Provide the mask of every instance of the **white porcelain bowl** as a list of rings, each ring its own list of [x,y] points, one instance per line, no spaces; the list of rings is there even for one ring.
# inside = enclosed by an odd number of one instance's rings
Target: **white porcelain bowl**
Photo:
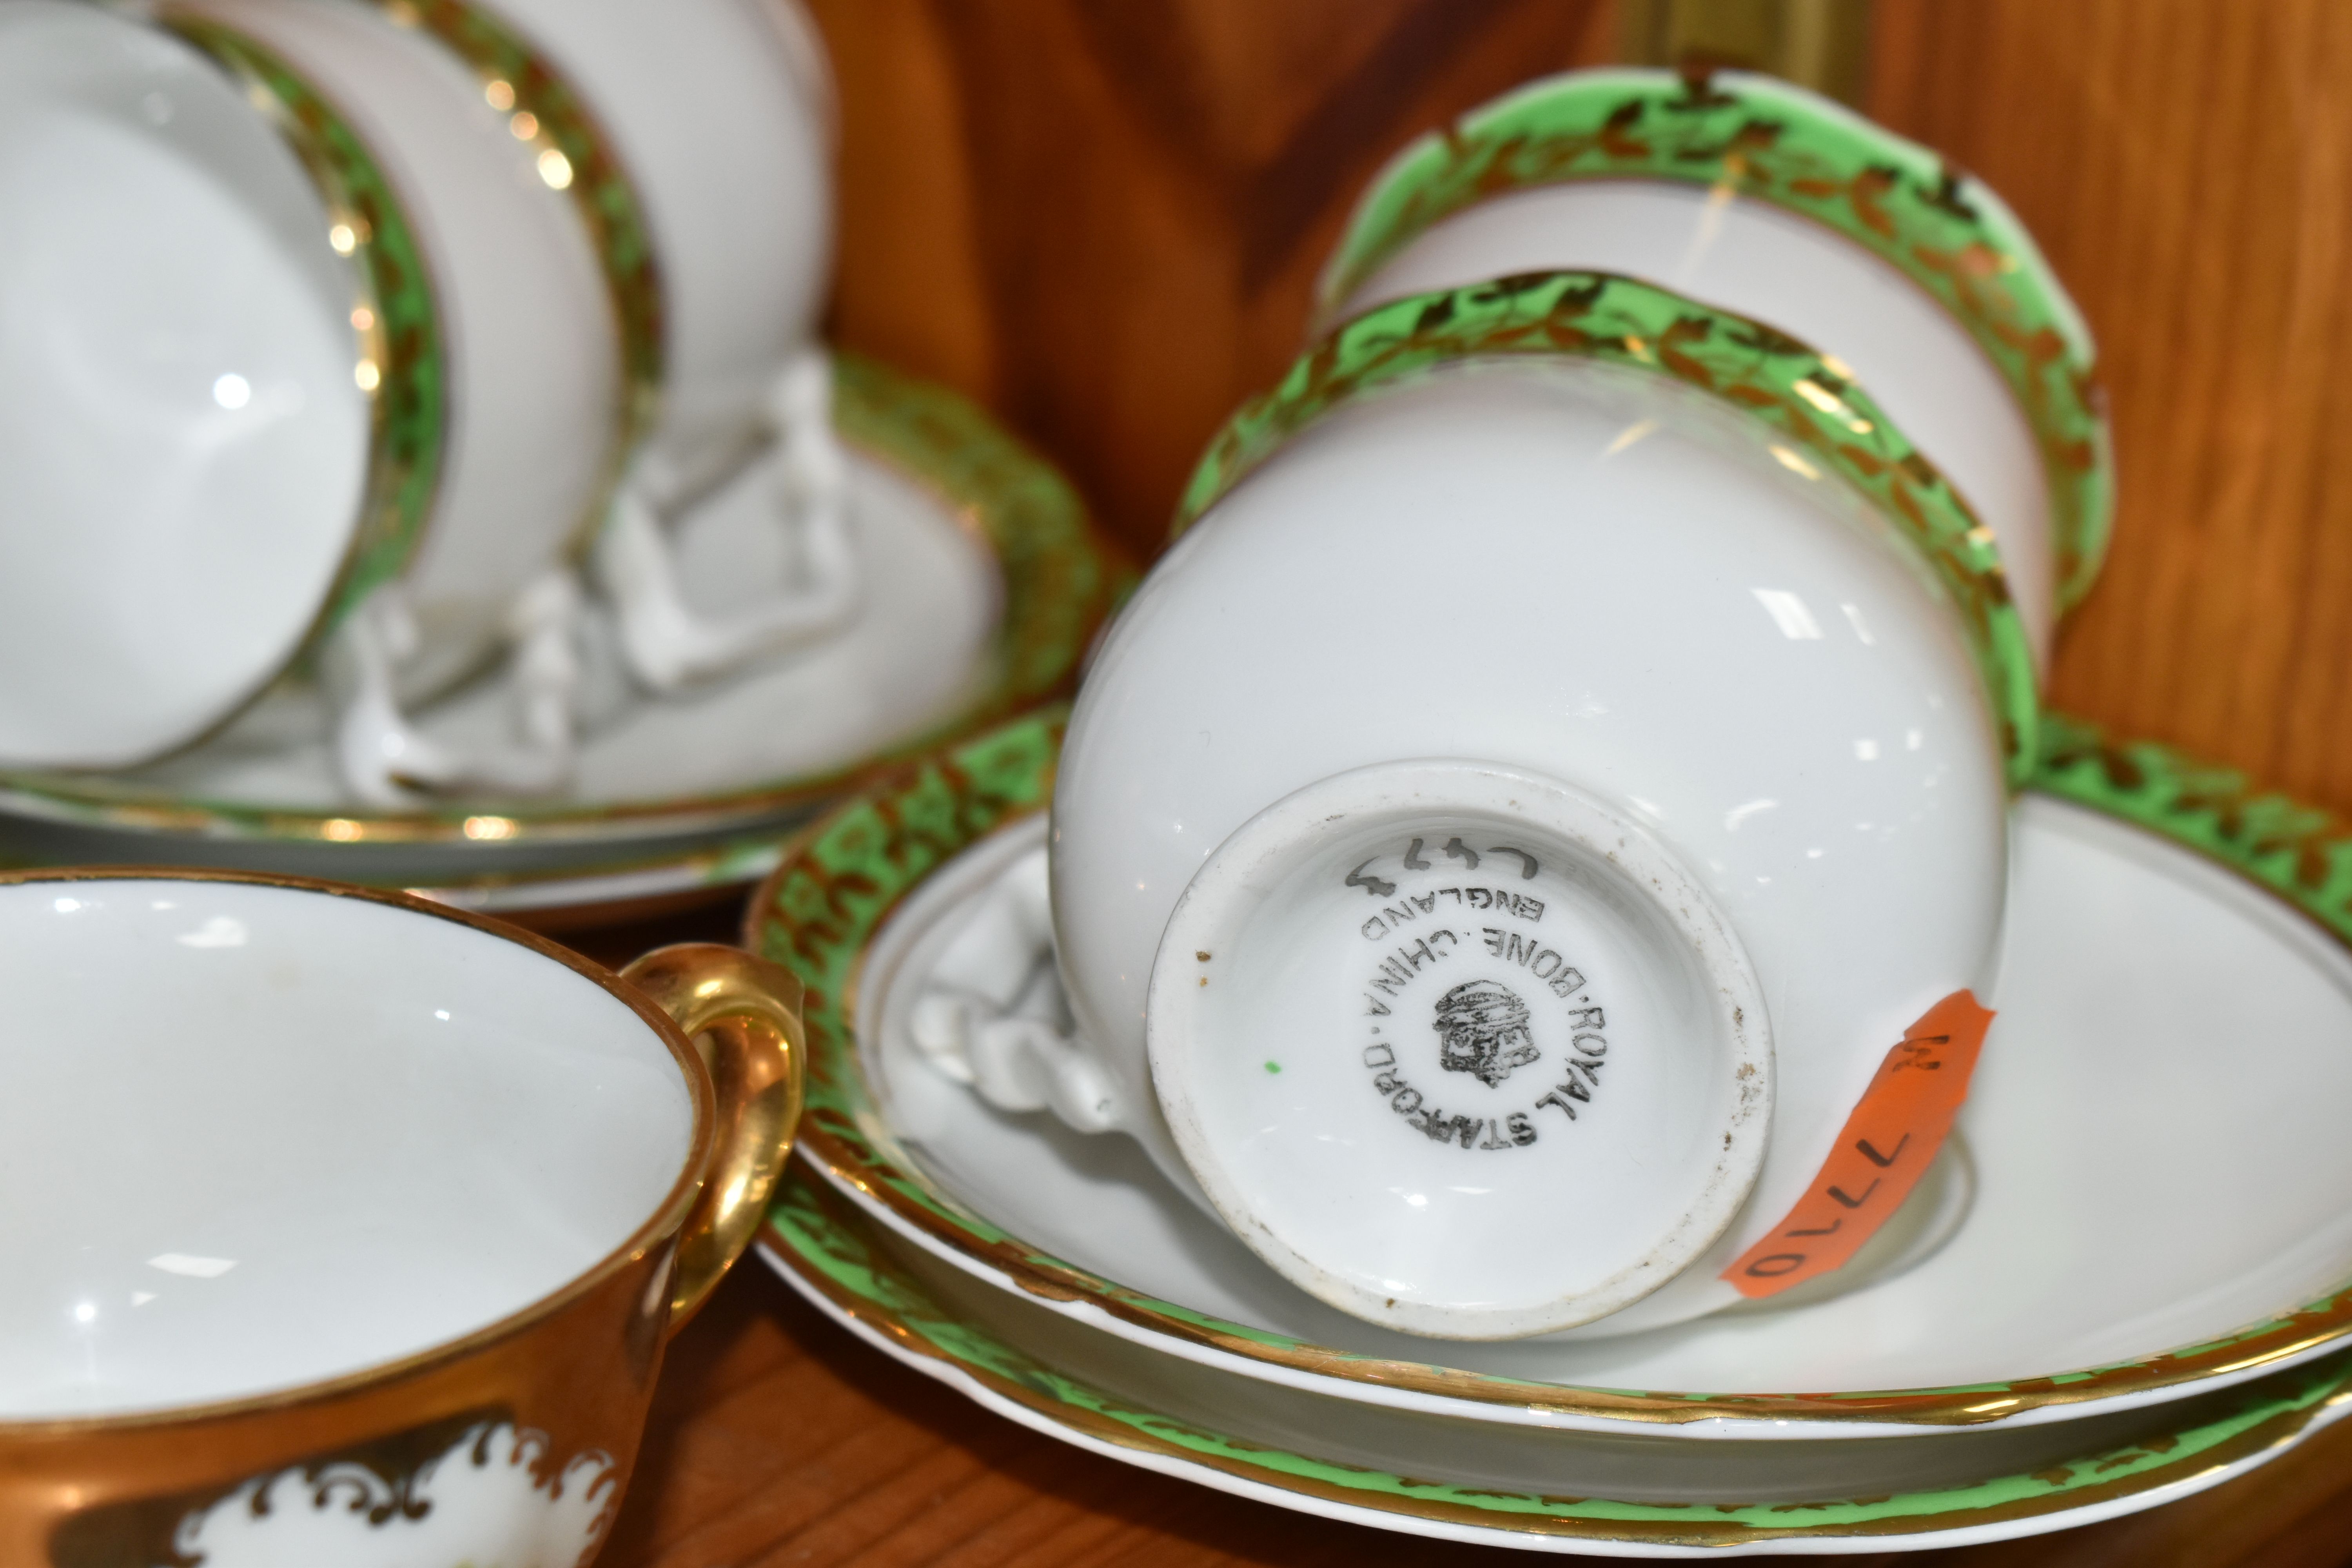
[[[22,1259],[0,1291],[0,1421],[117,1413],[232,1400],[398,1359],[492,1321],[557,1288],[626,1239],[669,1190],[688,1155],[694,1100],[661,1039],[624,1003],[538,952],[397,907],[303,889],[229,882],[114,879],[0,885],[0,919],[10,933],[5,1142],[23,1168],[55,1179],[12,1184],[5,1213]],[[35,1051],[28,1042],[71,1037],[76,1047]]]
[[[1607,1320],[1612,1332],[1695,1314],[1735,1299],[1717,1273],[1787,1214],[1888,1049],[1934,1002],[1990,981],[2006,868],[2003,742],[1958,616],[1884,514],[1727,403],[1650,371],[1565,355],[1450,365],[1316,417],[1213,506],[1159,563],[1105,641],[1075,710],[1055,790],[1052,880],[1054,933],[1076,1026],[1107,1075],[1107,1121],[1138,1135],[1172,1174],[1189,1167],[1243,1238],[1307,1290],[1390,1327],[1476,1337],[1562,1328],[1593,1318],[1598,1281],[1652,1239],[1690,1263],[1667,1289]],[[1338,789],[1344,775],[1427,760],[1575,800],[1594,829],[1581,856],[1547,816],[1422,781],[1423,826],[1382,820],[1378,855],[1356,867],[1357,802],[1339,801],[1270,858],[1233,856],[1270,807]],[[1748,1134],[1721,1090],[1752,1057],[1699,1025],[1747,966],[1762,987],[1774,1100],[1762,1172],[1726,1206],[1699,1202],[1714,1157],[1739,1158]],[[1422,956],[1454,979],[1501,980],[1537,1013],[1529,1071],[1444,1071]],[[1414,1086],[1507,1135],[1433,1164],[1369,1055],[1389,1004]],[[1558,1084],[1574,1053],[1544,1016],[1603,1006],[1608,1064],[1571,1124]],[[1207,942],[1185,909],[1203,898],[1245,912],[1293,900],[1303,914],[1222,925],[1235,951]],[[1241,988],[1182,1043],[1168,990]],[[1685,969],[1601,931],[1663,931],[1685,920]],[[1591,985],[1553,998],[1533,969],[1539,935]],[[1595,1164],[1602,1127],[1640,1117],[1648,1131]],[[1747,1196],[1734,1224],[1694,1237],[1692,1215],[1727,1215]],[[1414,947],[1436,925],[1455,931],[1450,952]],[[1221,1097],[1214,1135],[1201,1137],[1202,1096]],[[1719,918],[1727,940],[1707,946],[1686,934]],[[1393,959],[1397,988],[1376,990],[1375,969]]]

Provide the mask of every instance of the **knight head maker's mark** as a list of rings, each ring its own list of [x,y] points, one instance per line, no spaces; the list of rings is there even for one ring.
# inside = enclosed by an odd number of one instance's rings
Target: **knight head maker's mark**
[[[1494,980],[1475,980],[1456,985],[1438,1000],[1433,1027],[1441,1037],[1440,1066],[1446,1070],[1470,1072],[1490,1087],[1496,1087],[1517,1068],[1537,1062],[1540,1054],[1531,1039],[1529,1008],[1517,994]]]
[[[1584,973],[1546,935],[1547,902],[1507,888],[1454,879],[1497,855],[1509,880],[1532,879],[1541,868],[1535,855],[1506,845],[1475,850],[1455,837],[1444,838],[1441,859],[1423,856],[1428,838],[1413,837],[1400,854],[1374,856],[1347,872],[1342,886],[1369,893],[1378,907],[1358,924],[1358,935],[1379,949],[1363,994],[1370,1039],[1361,1055],[1372,1086],[1407,1126],[1435,1142],[1469,1149],[1503,1150],[1534,1145],[1541,1137],[1547,1110],[1553,1123],[1573,1122],[1592,1102],[1608,1051],[1605,1013]],[[1425,1007],[1437,1050],[1428,1052],[1422,1037],[1396,1028],[1401,1009]],[[1524,1068],[1544,1087],[1532,1096],[1505,1087]],[[1451,1110],[1435,1100],[1447,1083],[1472,1098]]]

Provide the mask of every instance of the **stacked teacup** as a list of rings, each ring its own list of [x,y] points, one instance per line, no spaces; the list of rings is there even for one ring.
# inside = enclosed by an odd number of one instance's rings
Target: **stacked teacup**
[[[1130,1135],[1275,1269],[1323,1300],[1389,1329],[1470,1339],[1634,1331],[1793,1289],[1858,1282],[1913,1193],[1967,1178],[1939,1154],[1986,1032],[2005,893],[2009,795],[2032,763],[2039,678],[2057,610],[2088,585],[2105,534],[2106,446],[2082,324],[2025,234],[1990,192],[1916,147],[1802,90],[1758,78],[1611,70],[1540,81],[1406,149],[1364,196],[1322,288],[1329,329],[1213,441],[1181,504],[1177,539],[1104,641],[1071,719],[1055,787],[1049,865],[1018,866],[941,961],[914,1025],[922,1049],[997,1102]],[[1022,1002],[991,954],[1050,926],[1071,1029]]]
[[[0,543],[0,766],[119,769],[147,762],[235,723],[258,735],[331,733],[346,790],[360,804],[396,807],[447,791],[522,795],[562,787],[583,706],[583,626],[600,626],[637,684],[660,694],[837,630],[856,598],[824,362],[811,338],[830,247],[827,87],[813,35],[788,4],[716,0],[665,8],[454,0],[200,0],[110,9],[57,0],[0,2],[0,296],[6,298],[0,459],[11,497]],[[667,523],[682,504],[761,467],[794,565],[769,597],[715,619],[681,595]],[[467,753],[425,734],[411,713],[502,660],[515,710],[511,743]],[[583,574],[605,604],[583,621]]]

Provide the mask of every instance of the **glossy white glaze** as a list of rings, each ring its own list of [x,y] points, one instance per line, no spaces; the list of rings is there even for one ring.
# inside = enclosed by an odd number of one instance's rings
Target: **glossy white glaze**
[[[530,145],[514,137],[466,68],[427,37],[355,0],[195,0],[191,8],[231,25],[280,54],[345,114],[383,166],[418,231],[447,337],[449,437],[433,515],[404,584],[422,635],[419,651],[400,671],[400,692],[408,700],[432,693],[475,668],[499,642],[509,606],[583,531],[610,450],[619,395],[617,354],[601,270],[566,195],[545,184]]]
[[[1503,193],[1437,223],[1391,258],[1341,307],[1345,315],[1406,295],[1502,276],[1553,268],[1584,268],[1632,275],[1769,324],[1842,361],[1905,434],[1950,478],[2000,542],[2005,569],[2038,666],[2045,665],[2055,616],[2055,577],[2048,482],[2032,427],[2003,377],[1950,312],[1899,270],[1825,226],[1760,200],[1685,184],[1626,180],[1575,183]]]
[[[11,1238],[12,1266],[0,1274],[0,1418],[32,1418],[148,1410],[277,1390],[391,1361],[488,1325],[548,1295],[615,1249],[656,1211],[686,1164],[692,1128],[690,1089],[663,1040],[625,1005],[583,975],[525,947],[458,924],[372,902],[268,886],[157,879],[37,882],[0,887],[0,1231]]]
[[[959,1329],[968,1327],[1076,1381],[1149,1427],[1162,1421],[1221,1436],[1247,1458],[1274,1462],[1239,1468],[1104,1436],[1093,1411],[1077,1398],[1064,1404],[1024,1399],[994,1376],[994,1365],[941,1358],[918,1338],[894,1333],[850,1311],[768,1241],[762,1255],[816,1309],[882,1352],[1040,1434],[1131,1466],[1319,1517],[1412,1535],[1558,1555],[1714,1560],[1864,1554],[1979,1545],[2093,1523],[2167,1504],[2245,1474],[2352,1413],[2352,1401],[2329,1400],[2301,1428],[2251,1450],[2158,1483],[2084,1488],[2081,1502],[2046,1511],[1971,1509],[1980,1481],[2178,1449],[2180,1435],[2219,1414],[2213,1402],[2105,1414],[2046,1426],[1939,1431],[1923,1442],[1851,1429],[1822,1433],[1802,1445],[1774,1441],[1692,1442],[1688,1426],[1600,1435],[1436,1417],[1320,1396],[1313,1389],[1249,1381],[1186,1356],[1172,1342],[1155,1351],[1093,1327],[1069,1323],[1049,1302],[1016,1290],[997,1292],[887,1234],[875,1238],[893,1272],[901,1270]],[[1740,1540],[1595,1539],[1531,1534],[1502,1507],[1489,1512],[1425,1513],[1390,1499],[1412,1498],[1430,1480],[1492,1494],[1660,1502],[1703,1518],[1759,1510],[1781,1528],[1801,1531],[1823,1498],[1909,1495],[1922,1511],[1905,1519],[1906,1531],[1816,1531]],[[1356,1492],[1303,1484],[1280,1457],[1303,1455],[1317,1469],[1337,1464],[1411,1479]]]
[[[616,607],[632,670],[653,689],[667,692],[821,640],[846,624],[858,585],[845,542],[839,450],[831,432],[824,356],[808,352],[830,264],[833,236],[831,86],[821,43],[795,0],[702,0],[656,8],[613,0],[500,0],[498,5],[585,99],[631,179],[647,225],[662,295],[663,371],[656,420],[600,542],[600,577]],[[682,500],[752,454],[771,473],[777,527],[799,538],[808,570],[743,612],[725,618],[698,614],[677,589],[667,520]]]
[[[662,286],[664,374],[655,444],[675,468],[705,473],[761,435],[761,405],[780,367],[811,339],[829,274],[834,232],[830,84],[822,48],[796,0],[699,0],[656,7],[618,0],[491,0],[582,94],[629,175],[650,230]]]
[[[764,406],[767,447],[753,464],[770,531],[789,548],[793,569],[760,598],[728,615],[698,611],[684,591],[677,532],[664,518],[681,510],[673,503],[681,478],[658,450],[645,452],[615,500],[593,553],[597,580],[614,608],[622,650],[635,679],[657,693],[669,694],[789,652],[804,655],[843,631],[855,614],[863,586],[852,542],[846,458],[832,426],[830,362],[822,351],[806,348],[778,372]]]
[[[969,1087],[988,1104],[1005,1112],[1046,1110],[1080,1132],[1104,1130],[1103,1111],[1113,1100],[1097,1054],[1075,1037],[1053,957],[1045,818],[1026,820],[978,846],[928,881],[873,950],[872,972],[906,994],[883,1018],[884,1046],[866,1060],[877,1085],[926,1069]],[[1960,1139],[1953,1138],[1887,1224],[1844,1266],[1806,1285],[1735,1310],[1759,1310],[1822,1300],[1912,1265],[1943,1245],[1965,1215],[1974,1195],[1973,1168]],[[1579,1083],[1549,1084],[1543,1120],[1591,1100],[1609,1054],[1597,1034],[1578,1052],[1571,1034],[1570,1058],[1585,1061]],[[1541,962],[1542,947],[1508,947],[1489,956],[1488,969]],[[1426,962],[1432,975],[1453,969],[1454,944],[1431,938],[1445,958]],[[1225,1214],[1188,1179],[1181,1189],[1209,1213]],[[1511,1129],[1507,1117],[1500,1131],[1475,1128],[1473,1141],[1483,1149]],[[1425,1135],[1432,1126],[1417,1104],[1402,1114]],[[1432,900],[1451,909],[1459,901],[1440,891]],[[1689,887],[1696,907],[1708,904],[1702,891]]]
[[[210,62],[181,40],[88,5],[12,0],[0,5],[0,488],[9,521],[0,534],[0,754],[8,765],[123,765],[190,741],[272,679],[310,629],[343,558],[355,523],[366,459],[370,409],[353,377],[359,352],[349,317],[359,290],[351,263],[330,248],[326,205],[291,150]]]
[[[858,575],[870,584],[843,633],[800,660],[767,666],[661,700],[646,694],[621,670],[610,617],[591,609],[578,761],[562,797],[585,804],[679,802],[679,821],[583,826],[583,835],[606,843],[605,859],[651,852],[713,796],[842,768],[909,741],[943,718],[986,676],[988,653],[1005,610],[1003,571],[989,547],[932,490],[884,463],[852,453],[848,486]],[[314,719],[286,729],[247,724],[131,776],[173,795],[331,810],[349,800]],[[677,563],[684,595],[694,607],[724,618],[769,595],[792,567],[786,542],[772,526],[762,473],[750,469],[698,503],[677,524]],[[415,715],[420,734],[463,755],[495,747],[510,727],[509,693],[500,682],[473,684]],[[289,869],[336,877],[337,845],[320,844]],[[422,866],[389,874],[428,882],[441,873]]]
[[[2080,808],[2030,795],[2017,808],[2016,862],[1993,1024],[1960,1124],[1975,1165],[1975,1201],[1953,1237],[1927,1259],[1831,1301],[1717,1314],[1702,1321],[1613,1338],[1440,1344],[1383,1331],[1339,1312],[1284,1282],[1121,1141],[1078,1136],[1047,1116],[1001,1113],[929,1069],[908,1032],[935,956],[973,897],[1035,840],[1018,827],[979,845],[879,932],[861,978],[859,1058],[891,1131],[949,1195],[1030,1247],[1186,1309],[1360,1355],[1427,1363],[1546,1384],[1708,1394],[1952,1387],[2046,1376],[2213,1341],[2322,1295],[2352,1275],[2352,1151],[2331,1134],[2336,1108],[2352,1089],[2352,954],[2282,903],[2188,850]],[[1183,1362],[1353,1400],[1484,1421],[1623,1431],[1625,1422],[1415,1392],[1371,1379],[1307,1373],[1184,1341],[1076,1300],[1049,1310]],[[1987,1416],[1987,1424],[2034,1426],[2186,1398],[2292,1363],[2292,1357],[2182,1384]],[[1718,1420],[1677,1427],[1693,1437],[1764,1438],[1871,1436],[1932,1441],[1937,1429],[1897,1423]],[[1034,1301],[983,1258],[928,1237],[845,1183],[835,1183],[869,1215],[995,1289]],[[2215,1039],[2231,1042],[2226,1068],[2212,1067]]]
[[[1123,1105],[1117,1121],[1176,1167],[1144,1070],[1144,990],[1171,910],[1202,863],[1242,822],[1292,791],[1350,768],[1414,756],[1470,759],[1518,768],[1587,793],[1651,832],[1719,904],[1762,983],[1779,1067],[1771,1150],[1750,1205],[1727,1238],[1624,1325],[1714,1310],[1734,1296],[1714,1275],[1788,1210],[1889,1046],[1937,999],[1990,979],[2006,861],[2001,760],[1980,683],[1956,622],[1921,567],[1856,494],[1782,465],[1753,423],[1661,378],[1573,362],[1472,365],[1326,416],[1243,483],[1163,558],[1108,637],[1079,698],[1056,779],[1053,885],[1058,956],[1079,1034],[1097,1044]]]

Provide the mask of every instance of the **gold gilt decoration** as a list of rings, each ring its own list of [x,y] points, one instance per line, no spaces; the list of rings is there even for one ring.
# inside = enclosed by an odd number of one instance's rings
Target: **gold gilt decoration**
[[[1406,146],[1366,190],[1318,288],[1327,320],[1389,258],[1442,219],[1505,192],[1584,180],[1639,178],[1705,184],[1720,193],[1766,202],[1819,223],[1894,266],[1955,316],[2004,377],[2035,432],[2049,489],[2062,604],[2076,605],[2095,582],[2108,542],[2114,465],[2089,330],[2023,226],[1990,189],[1929,151],[1821,99],[1765,78],[1695,71],[1614,70],[1569,74],[1531,83]]]
[[[241,1535],[318,1508],[357,1511],[322,1523],[391,1531],[373,1559],[481,1561],[480,1519],[435,1512],[427,1470],[494,1469],[497,1486],[543,1526],[561,1525],[543,1505],[569,1498],[572,1521],[599,1531],[635,1458],[664,1343],[751,1237],[788,1150],[803,1058],[796,1020],[799,987],[793,976],[731,947],[698,943],[656,950],[619,975],[541,936],[413,897],[304,879],[240,872],[123,868],[0,873],[0,886],[86,887],[119,879],[258,885],[356,901],[470,929],[481,941],[511,943],[601,989],[662,1042],[691,1108],[690,1131],[676,1178],[622,1243],[548,1291],[463,1334],[390,1361],[268,1393],[121,1415],[0,1421],[0,1563],[102,1568],[205,1561],[205,1528],[226,1522]]]
[[[140,833],[200,835],[208,839],[284,840],[343,845],[494,842],[499,846],[593,837],[674,824],[703,827],[772,820],[844,794],[880,771],[1068,692],[1081,656],[1106,617],[1136,581],[1132,566],[1093,527],[1082,500],[1055,469],[962,397],[859,355],[835,354],[834,422],[847,447],[924,490],[979,541],[1002,572],[1004,605],[981,669],[959,705],[923,732],[850,766],[697,797],[597,806],[540,800],[403,812],[293,809],[261,803],[177,796],[144,781],[92,773],[0,772],[0,813]],[[144,859],[172,858],[172,847],[160,842]],[[350,879],[367,881],[369,868],[355,862]]]
[[[1822,1394],[1669,1393],[1569,1386],[1341,1352],[1218,1318],[1122,1286],[1043,1252],[956,1203],[897,1147],[863,1078],[854,1026],[863,962],[873,935],[931,871],[989,835],[1046,808],[1066,715],[1049,709],[895,773],[800,834],[747,910],[744,944],[793,970],[804,983],[811,1088],[800,1146],[835,1184],[861,1193],[922,1234],[1046,1300],[1080,1300],[1161,1337],[1290,1371],[1483,1405],[1617,1422],[1673,1426],[1723,1419],[1960,1427],[2011,1419],[2032,1409],[2138,1394],[2264,1366],[2281,1368],[2352,1347],[2352,1287],[2213,1340],[2145,1358],[2045,1376],[1959,1386]],[[2200,767],[2158,747],[2113,745],[2079,722],[2054,716],[2035,787],[2122,816],[2202,851],[2297,901],[2352,946],[2352,836],[2323,813],[2247,793],[2236,776]],[[780,1208],[773,1225],[789,1241],[801,1219]],[[2321,1398],[2351,1369],[2331,1358]]]
[[[423,30],[459,57],[477,76],[487,106],[500,116],[513,138],[533,149],[532,168],[546,187],[567,194],[587,233],[602,272],[618,335],[624,383],[606,467],[582,522],[582,542],[592,538],[631,453],[653,427],[658,415],[664,372],[663,292],[656,256],[641,200],[613,143],[583,97],[547,58],[488,10],[459,0],[376,0],[380,9],[398,25]]]
[[[2352,1352],[2236,1389],[2210,1403],[2175,1405],[2186,1425],[2039,1468],[1932,1490],[1791,1500],[1654,1501],[1498,1489],[1407,1476],[1225,1433],[1141,1405],[1040,1361],[941,1307],[877,1239],[877,1227],[803,1169],[794,1168],[771,1216],[771,1245],[795,1276],[842,1316],[855,1321],[905,1357],[952,1369],[994,1398],[1071,1435],[1294,1496],[1408,1521],[1570,1542],[1635,1543],[1648,1547],[1733,1549],[1827,1537],[1896,1538],[1977,1529],[2092,1509],[2194,1483],[2219,1469],[2290,1447],[2352,1393]]]
[[[1478,359],[1540,357],[1587,359],[1667,377],[1715,398],[1761,426],[1777,461],[1808,479],[1835,475],[1875,508],[1945,589],[1967,636],[2003,741],[2011,784],[2021,786],[2032,769],[2038,696],[2027,640],[2009,590],[1997,540],[1936,467],[1896,429],[1841,363],[1769,327],[1633,279],[1602,273],[1547,270],[1394,300],[1333,328],[1302,355],[1273,389],[1244,405],[1208,446],[1182,496],[1172,531],[1180,532],[1302,429],[1335,408],[1444,367]]]
[[[370,404],[370,441],[359,523],[322,616],[306,641],[310,646],[376,588],[402,574],[422,539],[439,477],[446,435],[446,351],[431,279],[415,234],[393,187],[368,148],[336,107],[272,52],[215,20],[167,9],[157,19],[226,68],[295,152],[328,208],[327,245],[352,262],[359,285],[350,315],[356,350],[352,376]]]

